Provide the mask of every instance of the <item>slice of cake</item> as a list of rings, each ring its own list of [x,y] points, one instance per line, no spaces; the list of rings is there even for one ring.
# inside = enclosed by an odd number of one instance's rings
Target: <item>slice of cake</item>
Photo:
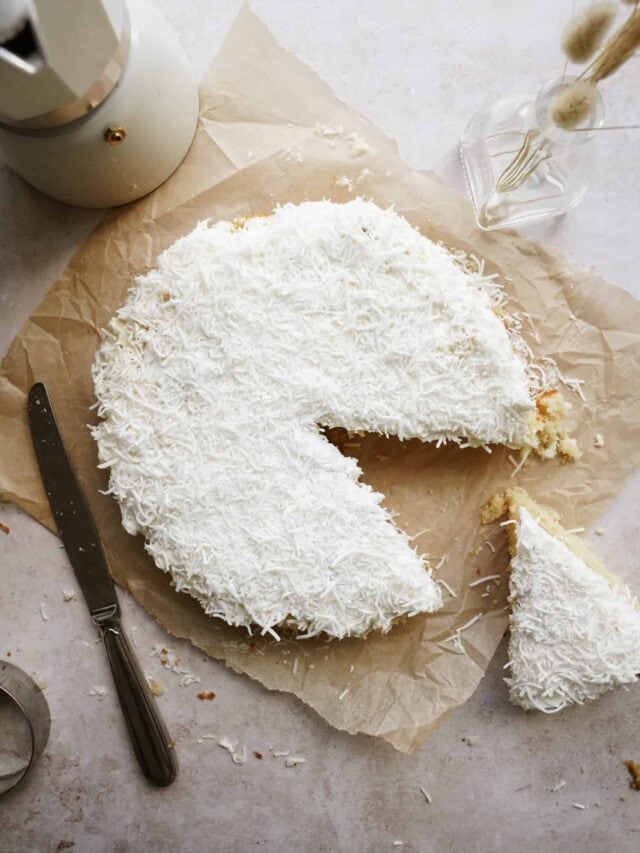
[[[502,317],[504,297],[498,284],[423,236],[395,212],[358,199],[343,205],[326,201],[282,206],[272,216],[200,226],[159,256],[157,268],[138,280],[106,333],[92,372],[102,421],[95,431],[102,466],[110,468],[110,491],[119,501],[126,530],[143,536],[158,568],[170,573],[176,588],[197,598],[207,613],[231,623],[277,634],[284,625],[304,635],[361,636],[374,629],[386,631],[398,617],[439,609],[442,599],[427,566],[381,504],[382,496],[360,481],[360,467],[326,440],[321,427],[339,427],[440,443],[451,440],[469,446],[499,444],[547,455],[574,456],[576,446],[567,435],[561,396],[555,391],[536,399],[530,388],[528,365],[518,351]]]
[[[640,670],[640,610],[622,581],[607,571],[584,543],[561,526],[555,513],[538,505],[523,490],[513,489],[494,497],[485,508],[483,519],[486,523],[507,514],[505,525],[511,557],[510,600],[512,604],[508,683],[512,702],[524,708],[553,713],[569,705],[594,699],[617,685],[634,682]]]

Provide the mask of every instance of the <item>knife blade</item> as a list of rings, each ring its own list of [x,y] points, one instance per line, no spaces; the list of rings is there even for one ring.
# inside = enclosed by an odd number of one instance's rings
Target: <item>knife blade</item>
[[[114,585],[109,572],[95,525],[81,493],[67,456],[44,384],[38,383],[31,388],[28,401],[28,414],[34,448],[48,500],[59,533],[92,617],[97,620],[104,615],[119,616],[119,608]]]
[[[175,779],[177,772],[174,744],[167,732],[149,688],[120,622],[120,612],[115,588],[95,525],[70,464],[44,383],[36,383],[31,387],[28,398],[28,418],[36,457],[53,517],[94,623],[100,630],[110,664],[114,681],[135,755],[147,779],[155,785],[166,786]]]

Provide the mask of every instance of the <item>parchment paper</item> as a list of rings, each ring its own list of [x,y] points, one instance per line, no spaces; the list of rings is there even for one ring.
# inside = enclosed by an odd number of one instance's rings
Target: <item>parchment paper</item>
[[[530,462],[515,479],[535,496],[560,510],[568,526],[591,524],[605,508],[640,458],[640,302],[592,274],[572,268],[563,258],[512,232],[481,233],[475,228],[469,204],[432,175],[411,171],[399,160],[394,143],[337,99],[313,72],[279,47],[261,23],[245,6],[201,87],[201,122],[192,149],[178,172],[152,195],[126,209],[110,214],[76,255],[11,346],[0,376],[0,497],[15,502],[48,527],[53,527],[33,456],[26,421],[26,392],[34,380],[48,385],[71,458],[96,519],[115,581],[127,589],[173,634],[187,638],[213,656],[271,688],[292,692],[339,729],[379,736],[401,751],[412,752],[474,691],[507,626],[506,584],[470,588],[467,584],[488,573],[505,573],[503,532],[479,528],[479,510],[485,498],[509,481],[513,469],[506,450],[458,450],[366,436],[358,447],[343,448],[359,457],[364,480],[383,493],[400,526],[411,535],[428,528],[415,543],[436,565],[446,558],[437,573],[455,592],[438,614],[410,619],[387,635],[332,643],[259,640],[206,616],[194,600],[175,592],[144,551],[143,541],[123,532],[117,502],[97,492],[106,486],[106,474],[96,469],[96,449],[86,425],[93,420],[90,367],[101,329],[124,299],[134,275],[150,269],[158,253],[205,218],[215,220],[272,211],[275,203],[327,197],[342,202],[359,194],[395,208],[430,237],[485,259],[488,271],[501,274],[514,309],[529,312],[540,339],[523,330],[537,357],[551,355],[565,374],[584,380],[585,405],[572,392],[574,430],[585,454],[576,464]],[[459,653],[446,638],[480,612],[483,617],[462,634],[465,653]],[[604,448],[592,447],[596,431],[605,436]],[[354,188],[336,186],[345,175]],[[489,534],[498,553],[483,544]],[[335,430],[334,438],[340,446],[345,436]]]

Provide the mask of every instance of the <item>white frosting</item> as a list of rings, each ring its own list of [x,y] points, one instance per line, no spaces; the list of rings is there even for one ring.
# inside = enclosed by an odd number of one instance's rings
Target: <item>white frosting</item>
[[[572,704],[594,699],[619,684],[634,682],[640,670],[640,612],[625,589],[614,589],[604,577],[593,570],[564,543],[547,533],[525,508],[520,507],[517,528],[517,552],[511,562],[510,597],[513,606],[509,652],[511,677],[506,680],[510,687],[510,700],[526,709],[535,709],[551,713]]]
[[[528,419],[533,407],[524,360],[513,352],[505,326],[493,310],[504,298],[494,280],[465,270],[444,249],[422,236],[398,215],[359,199],[343,205],[321,202],[282,206],[271,217],[250,219],[241,229],[228,222],[202,224],[159,256],[157,268],[138,280],[104,338],[92,370],[102,422],[95,430],[102,466],[111,468],[110,491],[119,501],[126,531],[143,534],[157,566],[171,574],[177,589],[195,596],[207,612],[234,625],[257,625],[267,632],[290,619],[303,635],[358,636],[372,629],[387,630],[395,617],[439,609],[442,597],[423,561],[380,503],[383,497],[359,481],[360,468],[325,439],[318,424],[426,440],[526,446]]]

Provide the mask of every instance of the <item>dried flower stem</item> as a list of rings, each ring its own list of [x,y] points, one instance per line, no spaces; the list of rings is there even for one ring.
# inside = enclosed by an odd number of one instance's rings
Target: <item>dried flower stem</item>
[[[620,130],[640,129],[640,125],[622,125],[618,126],[610,126],[596,127],[598,126],[579,128],[574,128],[569,132],[590,132],[597,131]]]
[[[619,69],[640,47],[640,11],[636,6],[618,32],[610,39],[592,65],[589,80],[595,84],[608,77]]]
[[[497,192],[508,192],[518,188],[538,167],[541,163],[551,156],[547,151],[547,139],[536,130],[532,130],[526,134],[523,143],[516,156],[501,174],[496,183]]]

